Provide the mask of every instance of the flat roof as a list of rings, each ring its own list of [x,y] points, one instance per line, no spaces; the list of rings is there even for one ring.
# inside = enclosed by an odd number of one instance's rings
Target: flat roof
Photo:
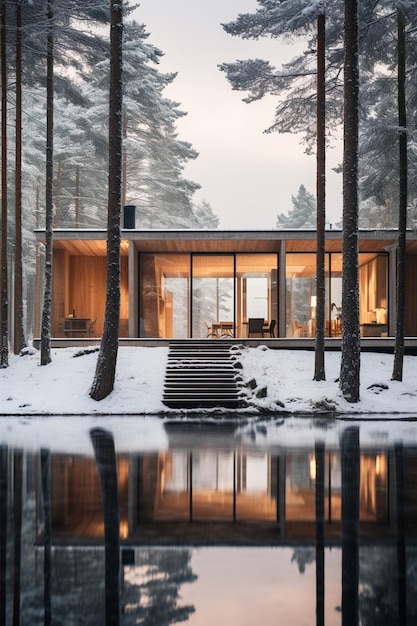
[[[223,252],[278,252],[285,240],[287,252],[314,252],[316,248],[316,231],[312,229],[270,229],[258,230],[236,229],[122,229],[121,234],[121,252],[123,256],[128,255],[128,242],[133,241],[136,249],[145,252],[204,252],[208,253]],[[54,247],[65,249],[71,254],[80,254],[93,256],[105,254],[107,234],[106,229],[53,229]],[[358,233],[360,252],[383,252],[396,245],[398,231],[391,229],[360,229]],[[326,252],[342,252],[342,230],[330,229],[326,231]],[[417,233],[410,230],[407,234],[407,251],[412,254],[417,254]],[[38,241],[45,241],[45,231],[37,228],[35,235]]]

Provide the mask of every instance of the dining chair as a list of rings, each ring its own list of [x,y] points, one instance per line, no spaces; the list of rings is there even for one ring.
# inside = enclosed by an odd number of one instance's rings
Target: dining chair
[[[205,320],[204,323],[206,327],[207,331],[207,338],[212,337],[212,338],[216,338],[218,337],[217,332],[213,330],[212,326]]]
[[[95,319],[89,322],[88,325],[88,334],[90,337],[94,336],[95,332],[95,327],[97,319],[96,317]]]
[[[271,338],[274,338],[275,336],[275,332],[276,320],[272,319],[269,326],[266,330],[266,332],[268,332]]]
[[[264,318],[249,318],[248,321],[248,337],[249,337],[253,334],[264,336]]]

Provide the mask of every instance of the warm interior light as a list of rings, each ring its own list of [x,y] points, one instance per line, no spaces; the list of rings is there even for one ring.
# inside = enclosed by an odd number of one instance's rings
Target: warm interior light
[[[312,308],[316,308],[317,304],[317,296],[311,296],[311,306]]]
[[[313,452],[310,456],[310,478],[312,481],[316,480],[316,460],[315,455]]]
[[[377,476],[385,476],[386,474],[386,459],[385,455],[378,454],[376,455],[375,470]]]
[[[122,539],[126,539],[128,536],[128,525],[126,521],[121,521],[120,524],[120,536]]]

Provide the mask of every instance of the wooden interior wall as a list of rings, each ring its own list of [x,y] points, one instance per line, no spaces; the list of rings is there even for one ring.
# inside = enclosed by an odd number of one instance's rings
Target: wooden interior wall
[[[405,299],[405,336],[417,337],[417,256],[406,255],[406,281],[405,290],[406,294]],[[395,293],[390,296],[395,298]]]
[[[129,317],[129,298],[128,261],[128,257],[121,257],[121,296],[120,313],[119,336],[122,337],[128,337],[129,335],[128,327]]]
[[[106,286],[106,257],[95,257],[71,256],[69,264],[69,298],[67,304],[66,316],[70,314],[74,311],[76,317],[80,317],[91,318],[91,320],[96,320],[94,335],[101,336],[103,328],[104,318]]]
[[[101,336],[103,330],[106,293],[106,258],[99,256],[86,257],[80,256],[71,256],[69,261],[68,296],[66,303],[65,317],[75,311],[76,317],[86,317],[96,321],[94,335]],[[120,320],[120,335],[124,337],[128,336],[128,261],[127,257],[121,257],[121,297]]]

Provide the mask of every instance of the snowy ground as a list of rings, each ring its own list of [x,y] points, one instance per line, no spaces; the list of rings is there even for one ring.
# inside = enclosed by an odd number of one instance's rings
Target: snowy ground
[[[46,366],[39,366],[39,353],[35,351],[24,356],[10,355],[8,368],[0,370],[0,416],[37,415],[129,415],[170,416],[174,412],[163,405],[162,398],[164,375],[168,352],[168,348],[121,347],[119,351],[115,387],[111,395],[98,403],[89,397],[89,390],[94,376],[97,352],[77,356],[79,348],[61,348],[52,350],[52,363]],[[364,352],[361,357],[361,400],[355,404],[350,404],[343,399],[337,381],[340,365],[340,352],[326,352],[326,381],[316,382],[312,380],[314,371],[314,351],[272,350],[261,346],[257,348],[243,348],[240,357],[244,382],[252,381],[250,387],[245,387],[251,406],[250,412],[279,415],[330,412],[344,415],[361,413],[376,416],[394,414],[417,415],[417,356],[405,356],[403,382],[391,381],[393,355]],[[240,409],[239,413],[245,413],[245,409]]]

